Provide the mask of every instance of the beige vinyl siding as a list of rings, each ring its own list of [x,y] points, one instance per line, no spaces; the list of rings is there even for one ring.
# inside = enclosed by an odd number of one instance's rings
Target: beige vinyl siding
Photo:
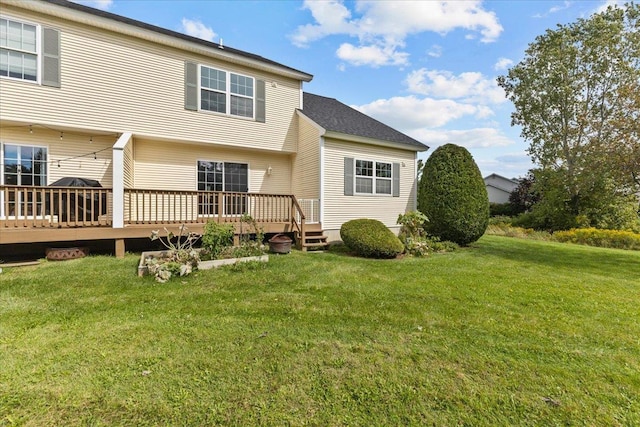
[[[290,178],[291,174],[290,159],[288,155],[266,153],[255,151],[230,149],[225,147],[212,147],[205,145],[184,144],[136,138],[134,146],[135,189],[158,189],[184,191],[197,191],[197,160],[220,161],[243,163],[249,163],[249,192],[275,194],[291,194]],[[273,167],[271,175],[266,174],[269,166]]]
[[[112,152],[111,148],[117,139],[115,136],[93,136],[93,143],[89,143],[91,135],[79,135],[65,132],[61,141],[60,133],[33,126],[31,134],[28,126],[13,127],[9,125],[0,128],[0,142],[11,144],[41,146],[47,148],[48,156],[47,185],[52,183],[63,177],[79,177],[97,180],[104,187],[112,187]],[[57,166],[60,160],[60,167]]]
[[[293,192],[298,199],[318,199],[320,195],[320,133],[317,127],[312,124],[309,119],[299,116],[298,119],[299,134],[298,145],[298,153],[294,156],[293,169]]]
[[[370,218],[379,220],[389,227],[395,227],[398,215],[415,209],[415,152],[363,144],[353,143],[330,139],[325,139],[325,188],[323,228],[327,230],[338,230],[344,222],[358,218]],[[387,195],[364,195],[344,196],[344,157],[367,160],[382,161],[400,164],[400,197],[394,197]]]
[[[136,138],[133,147],[134,159],[134,180],[136,189],[173,191],[197,191],[197,160],[247,163],[249,167],[249,192],[267,194],[291,194],[290,177],[291,171],[289,154],[267,154],[263,152],[197,145]],[[133,219],[139,214],[158,220],[179,220],[188,221],[195,220],[198,215],[198,197],[194,194],[163,196],[153,196],[136,194],[125,198],[126,207],[125,211],[129,210]],[[267,172],[270,165],[273,170],[270,176]],[[251,210],[248,212],[254,216],[259,213]],[[257,209],[256,205],[249,209]]]
[[[133,150],[134,140],[132,139],[125,147],[123,151],[123,172],[124,188],[134,188],[134,165]]]
[[[11,6],[3,6],[2,15],[56,28],[61,32],[61,89],[6,79],[0,79],[0,116],[25,122],[122,132],[129,131],[135,135],[276,151],[294,152],[297,141],[295,109],[299,107],[299,80],[224,62],[219,60],[85,25],[25,11]],[[184,110],[184,61],[190,61],[265,80],[266,92],[266,123],[212,113]]]

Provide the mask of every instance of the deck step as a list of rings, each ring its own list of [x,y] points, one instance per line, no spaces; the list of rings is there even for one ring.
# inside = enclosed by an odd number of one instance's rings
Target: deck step
[[[301,242],[301,246],[304,251],[310,248],[324,249],[329,246],[328,240],[327,242],[328,237],[324,235],[322,229],[317,231],[310,231],[305,234],[305,238],[303,242]]]

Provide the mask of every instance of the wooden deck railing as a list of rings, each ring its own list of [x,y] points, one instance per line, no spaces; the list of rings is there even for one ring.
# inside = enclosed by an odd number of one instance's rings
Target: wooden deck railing
[[[76,187],[42,187],[2,185],[0,189],[0,218],[2,226],[6,228],[13,227],[43,228],[88,227],[110,226],[112,222],[112,189],[108,188]]]
[[[249,215],[261,224],[276,223],[290,226],[286,228],[303,236],[305,231],[305,214],[294,195],[287,195],[231,192],[180,191],[160,190],[124,189],[124,225],[177,224],[204,223],[210,220],[227,223],[239,223],[243,215]],[[113,225],[113,190],[108,188],[70,187],[41,187],[0,185],[0,226],[6,228],[20,228],[104,227]]]
[[[242,215],[250,215],[259,223],[291,223],[295,210],[300,207],[291,203],[296,198],[291,195],[263,194],[255,193],[227,192],[187,191],[171,191],[136,189],[125,189],[125,224],[205,223],[210,220],[221,222],[240,222]]]

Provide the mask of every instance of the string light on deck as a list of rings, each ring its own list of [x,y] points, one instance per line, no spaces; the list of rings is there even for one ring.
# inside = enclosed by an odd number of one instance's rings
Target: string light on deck
[[[93,134],[86,132],[82,132],[62,131],[53,127],[47,125],[41,124],[33,123],[28,125],[2,126],[2,129],[8,129],[17,128],[28,129],[29,134],[33,134],[35,129],[33,128],[41,128],[60,133],[59,138],[63,140],[66,132],[67,135],[73,135],[80,136],[84,137],[89,136],[89,143],[93,143],[94,138],[111,137],[120,137],[121,133],[100,133],[100,132]]]

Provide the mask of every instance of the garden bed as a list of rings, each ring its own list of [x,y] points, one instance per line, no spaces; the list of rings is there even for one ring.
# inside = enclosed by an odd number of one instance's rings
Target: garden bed
[[[226,265],[232,265],[238,263],[249,262],[253,261],[258,262],[268,262],[269,258],[268,255],[259,255],[261,256],[256,256],[222,259],[198,261],[198,270],[206,270]],[[162,250],[160,251],[150,251],[142,252],[138,268],[138,276],[142,277],[143,276],[149,274],[148,267],[144,262],[149,258],[158,257],[162,257],[169,253],[169,250]]]

